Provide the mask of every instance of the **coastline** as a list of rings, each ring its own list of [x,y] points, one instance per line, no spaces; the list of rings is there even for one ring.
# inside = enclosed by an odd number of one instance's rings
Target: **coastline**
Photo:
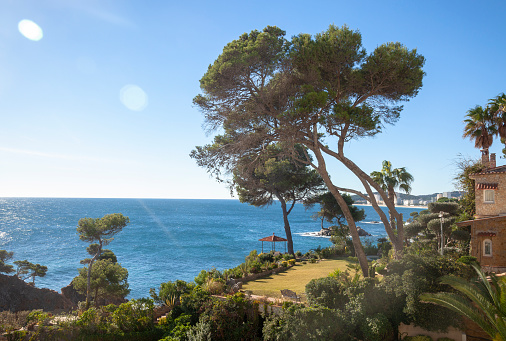
[[[415,205],[407,205],[409,206],[403,205],[395,205],[395,207],[409,208],[422,209],[428,209],[428,207],[427,206]],[[373,206],[370,204],[354,204],[354,206]],[[382,204],[378,205],[381,207],[387,207],[386,205]]]

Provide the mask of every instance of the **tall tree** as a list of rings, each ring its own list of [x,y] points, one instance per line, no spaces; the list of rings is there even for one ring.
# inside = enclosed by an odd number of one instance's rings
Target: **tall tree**
[[[388,202],[386,193],[357,165],[344,155],[344,144],[351,140],[375,135],[381,131],[384,124],[396,123],[402,109],[398,102],[406,101],[416,95],[422,84],[424,58],[414,50],[410,50],[399,43],[389,43],[378,46],[370,55],[362,47],[360,33],[345,26],[341,28],[331,25],[328,30],[313,37],[307,34],[300,34],[288,42],[284,37],[285,32],[275,27],[267,27],[261,32],[253,31],[226,45],[222,53],[210,67],[200,82],[203,94],[196,96],[193,102],[205,113],[207,126],[212,129],[223,128],[233,139],[233,149],[236,154],[246,153],[254,140],[256,146],[265,146],[275,142],[284,142],[287,154],[293,154],[294,145],[300,144],[306,147],[314,157],[315,163],[306,158],[305,162],[318,171],[325,183],[340,205],[348,222],[353,241],[364,275],[368,273],[367,260],[363,251],[356,226],[341,193],[355,191],[338,187],[331,181],[327,168],[325,157],[336,158],[360,179],[369,199],[387,228],[387,233],[397,251],[402,249],[402,220],[394,207]],[[372,187],[382,196],[397,220],[399,236],[389,227],[388,219],[374,199]],[[337,139],[337,148],[333,149],[329,144],[330,139]],[[223,156],[216,162],[227,162],[228,158]]]
[[[392,165],[390,161],[384,160],[382,164],[382,168],[381,171],[375,171],[371,173],[371,176],[374,181],[380,185],[383,190],[387,192],[388,198],[393,206],[395,206],[395,190],[398,189],[402,190],[408,194],[410,193],[411,189],[411,184],[414,179],[410,173],[406,171],[405,167],[392,169]],[[390,213],[390,222],[393,229],[396,225],[394,216]]]
[[[497,132],[497,128],[495,124],[491,107],[488,106],[484,108],[480,106],[476,106],[468,111],[466,117],[468,118],[463,121],[466,123],[464,130],[463,138],[467,138],[474,140],[476,149],[477,148],[483,149],[488,156],[488,151],[493,142],[493,137]]]
[[[285,234],[287,239],[287,249],[290,254],[294,254],[293,241],[288,217],[296,203],[312,198],[323,190],[324,182],[316,171],[308,168],[306,164],[296,161],[289,157],[280,157],[282,149],[278,143],[267,147],[268,152],[258,158],[246,157],[240,160],[233,172],[233,184],[241,202],[260,207],[272,204],[275,199],[279,201],[282,210]],[[301,146],[298,146],[299,158],[304,159],[304,154]]]
[[[109,244],[114,239],[113,236],[122,230],[129,222],[129,218],[119,213],[109,214],[101,218],[83,218],[79,220],[77,230],[80,240],[87,242],[92,243],[88,249],[88,253],[92,248],[95,253],[89,261],[87,271],[86,308],[89,308],[90,300],[91,278],[92,268],[93,264],[102,253],[102,247]]]

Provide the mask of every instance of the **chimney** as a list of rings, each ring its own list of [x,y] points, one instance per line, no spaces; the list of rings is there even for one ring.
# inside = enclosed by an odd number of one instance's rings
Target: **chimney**
[[[483,165],[488,167],[489,165],[489,156],[488,149],[482,149],[481,151],[482,155],[481,158],[481,162]]]
[[[488,168],[495,168],[496,166],[496,155],[495,153],[491,153],[490,156],[490,160],[488,166]]]

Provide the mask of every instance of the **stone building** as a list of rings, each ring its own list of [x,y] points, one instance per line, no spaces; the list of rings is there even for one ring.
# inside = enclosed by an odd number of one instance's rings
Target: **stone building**
[[[475,201],[476,209],[475,220],[465,221],[456,224],[459,226],[471,226],[471,256],[475,256],[485,271],[502,272],[506,272],[506,166],[496,166],[496,159],[495,154],[491,154],[489,159],[488,152],[482,151],[482,163],[488,167],[480,173],[473,174],[469,177],[475,180]]]

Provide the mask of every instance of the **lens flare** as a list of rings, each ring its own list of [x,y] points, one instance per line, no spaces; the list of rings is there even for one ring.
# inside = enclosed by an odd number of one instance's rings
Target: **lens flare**
[[[21,20],[18,24],[18,29],[21,34],[28,39],[33,41],[37,41],[41,40],[43,36],[43,32],[41,28],[34,22],[30,20],[24,19],[25,20]]]
[[[145,109],[148,103],[148,97],[146,93],[139,87],[135,85],[130,84],[123,87],[120,91],[120,100],[125,107],[133,111],[141,111]]]

